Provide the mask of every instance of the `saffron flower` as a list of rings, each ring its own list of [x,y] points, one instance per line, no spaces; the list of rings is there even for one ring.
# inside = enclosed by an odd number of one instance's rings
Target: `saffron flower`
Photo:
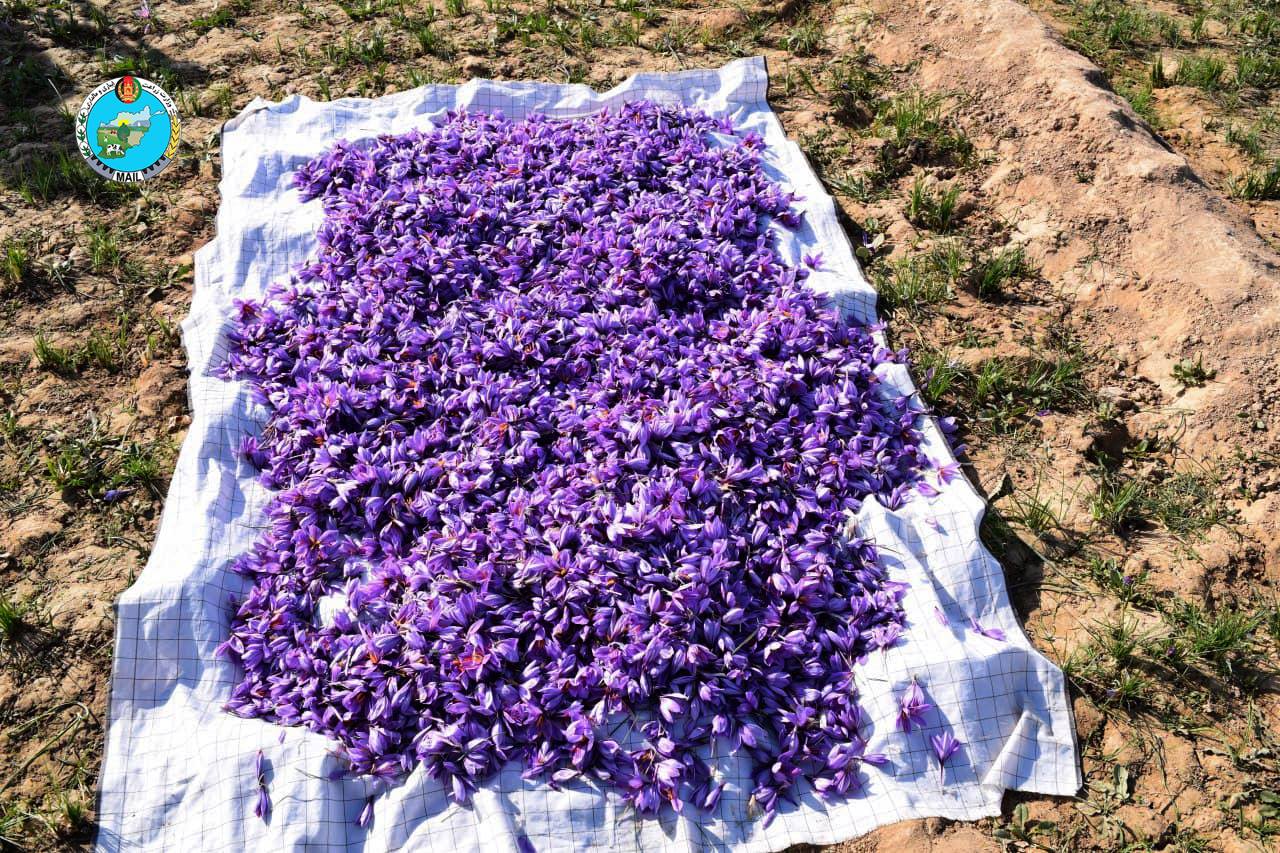
[[[222,376],[244,383],[263,414],[263,429],[238,443],[239,456],[273,492],[261,535],[233,565],[250,583],[219,651],[241,669],[225,707],[233,713],[317,731],[336,741],[350,773],[394,781],[419,765],[460,803],[512,761],[530,778],[557,785],[597,779],[645,815],[690,804],[714,809],[722,788],[703,756],[712,745],[744,754],[755,771],[752,799],[770,820],[803,778],[835,795],[854,791],[867,720],[854,683],[855,667],[902,636],[905,586],[889,579],[874,545],[847,530],[848,519],[869,499],[899,506],[929,469],[912,401],[882,384],[877,370],[906,356],[877,344],[872,328],[850,322],[806,281],[819,258],[791,266],[775,241],[802,220],[793,197],[765,174],[761,139],[701,113],[641,102],[573,120],[454,112],[426,130],[337,145],[298,170],[294,185],[322,214],[316,254],[259,298],[235,305]],[[361,827],[373,820],[372,799],[359,814]]]
[[[914,725],[923,725],[923,719],[924,713],[933,706],[925,700],[925,696],[916,679],[913,677],[909,686],[901,699],[897,722],[898,729],[908,734]]]
[[[975,618],[970,617],[970,627],[976,633],[994,640],[1003,641],[1007,638],[1003,629],[985,627]]]
[[[271,809],[271,802],[267,787],[263,752],[259,749],[255,758],[255,777],[258,788],[254,811],[255,816],[265,821],[269,817]]]
[[[935,473],[941,483],[948,484],[957,479],[963,476],[960,466],[957,462],[953,461],[935,465]],[[962,452],[962,449],[957,449],[957,453]]]
[[[930,742],[939,764],[940,778],[945,779],[945,767],[948,761],[960,750],[962,743],[953,736],[950,731],[946,730],[930,737]]]
[[[374,805],[375,797],[371,796],[367,798],[365,803],[356,819],[356,825],[365,830],[372,825],[374,813]]]

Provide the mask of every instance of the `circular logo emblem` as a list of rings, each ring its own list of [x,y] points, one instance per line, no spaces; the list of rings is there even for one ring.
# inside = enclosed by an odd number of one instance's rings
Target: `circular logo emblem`
[[[180,130],[180,121],[174,101],[162,88],[144,78],[126,76],[102,83],[88,95],[76,116],[76,140],[80,153],[94,170],[108,179],[123,182],[136,182],[152,178],[168,166],[177,152]]]

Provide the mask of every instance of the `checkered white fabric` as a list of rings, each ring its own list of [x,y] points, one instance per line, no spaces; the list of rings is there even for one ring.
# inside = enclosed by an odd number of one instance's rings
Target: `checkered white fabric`
[[[359,780],[329,780],[338,765],[331,742],[319,734],[231,716],[220,709],[239,675],[212,652],[228,631],[231,599],[246,587],[227,567],[258,536],[268,495],[234,451],[241,437],[259,429],[264,417],[242,384],[217,379],[234,300],[256,296],[314,251],[319,202],[303,204],[291,187],[291,171],[339,139],[356,139],[426,127],[446,110],[462,107],[516,117],[538,112],[567,118],[639,98],[689,105],[721,115],[764,136],[771,175],[803,196],[804,226],[778,235],[791,261],[820,252],[825,262],[811,280],[859,322],[874,321],[875,294],[864,278],[830,200],[801,152],[786,136],[766,100],[767,78],[763,60],[746,58],[716,70],[637,75],[606,94],[582,86],[475,81],[459,86],[429,86],[374,100],[255,102],[224,127],[222,195],[215,240],[198,252],[193,306],[183,328],[189,359],[193,423],[178,460],[155,547],[144,573],[119,601],[107,748],[101,784],[99,850],[239,851],[428,849],[460,853],[514,849],[652,851],[775,851],[801,842],[835,843],[896,820],[928,816],[968,819],[997,814],[1005,788],[1069,796],[1081,785],[1063,675],[1024,638],[1009,603],[1000,566],[979,542],[977,528],[985,505],[962,478],[892,513],[869,501],[858,518],[863,534],[876,540],[894,579],[907,582],[908,633],[894,649],[874,655],[860,672],[861,701],[872,719],[870,752],[884,752],[890,763],[864,772],[864,792],[830,805],[805,790],[767,829],[749,811],[749,767],[728,757],[717,764],[729,784],[714,815],[693,808],[642,819],[612,795],[584,784],[556,791],[522,779],[514,766],[486,785],[467,808],[449,804],[440,785],[418,771],[387,789]],[[915,677],[933,705],[924,729],[905,734],[894,729],[898,698]],[[927,737],[947,728],[965,744],[941,780]],[[254,758],[264,751],[273,810],[267,822],[255,817]],[[925,425],[928,451],[939,461],[952,460],[945,441],[931,420]],[[970,617],[1007,633],[1004,643],[969,630]],[[357,814],[375,794],[374,818],[367,830],[356,826]],[[885,377],[899,388],[911,389],[905,369],[891,367]]]

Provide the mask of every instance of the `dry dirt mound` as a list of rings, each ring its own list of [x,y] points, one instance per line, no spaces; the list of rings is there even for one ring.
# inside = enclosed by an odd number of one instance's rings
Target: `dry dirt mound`
[[[1259,431],[1274,441],[1271,411],[1244,420],[1237,415],[1259,402],[1267,410],[1275,400],[1280,368],[1276,358],[1280,317],[1280,258],[1258,235],[1243,213],[1200,179],[1182,155],[1170,149],[1108,86],[1095,64],[1065,47],[1034,13],[1012,0],[932,0],[881,4],[878,11],[889,24],[872,48],[886,62],[921,58],[920,81],[928,88],[964,93],[961,118],[994,136],[998,163],[983,188],[990,203],[1019,229],[1047,267],[1094,315],[1095,332],[1113,341],[1117,352],[1171,396],[1179,392],[1170,370],[1179,359],[1200,357],[1217,373],[1216,380],[1178,400],[1190,412],[1193,437],[1225,439]],[[1267,429],[1253,430],[1260,418]]]
[[[1274,451],[1278,445],[1276,402],[1280,385],[1280,257],[1257,233],[1246,213],[1200,179],[1185,158],[1160,139],[1110,87],[1094,63],[1066,47],[1036,14],[1014,0],[931,0],[877,4],[875,11],[886,26],[875,28],[869,47],[886,64],[919,61],[918,80],[926,89],[959,94],[958,118],[976,134],[986,136],[996,159],[982,188],[983,203],[1015,226],[1031,253],[1042,261],[1045,278],[1078,302],[1078,314],[1094,344],[1104,345],[1130,381],[1145,381],[1159,389],[1162,404],[1186,415],[1187,441],[1200,455],[1228,454],[1239,444]],[[1213,377],[1201,387],[1185,388],[1174,378],[1174,366],[1198,361]],[[1257,536],[1272,541],[1280,505],[1252,511]],[[1280,548],[1273,546],[1269,560],[1273,575],[1280,575]]]
[[[1231,470],[1243,456],[1268,456],[1277,450],[1275,403],[1280,376],[1280,256],[1259,237],[1246,213],[1199,177],[1185,158],[1151,130],[1089,60],[1066,47],[1035,13],[1013,0],[877,0],[868,8],[845,13],[848,32],[838,37],[849,51],[865,46],[883,66],[905,69],[926,92],[946,95],[956,101],[955,117],[987,159],[973,204],[1008,223],[1012,239],[1040,264],[1044,287],[1062,292],[1077,327],[1100,363],[1093,366],[1105,399],[1120,400],[1121,409],[1102,441],[1118,436],[1117,456],[1132,439],[1180,420],[1183,448],[1201,459],[1218,458]],[[1214,849],[1266,850],[1262,835],[1225,829],[1218,811],[1223,803],[1248,803],[1251,785],[1210,748],[1172,735],[1164,723],[1150,726],[1082,699],[1075,704],[1090,782],[1081,799],[1107,804],[1082,821],[1072,804],[1032,803],[1032,816],[1047,819],[1063,849],[1107,849],[1136,841],[1180,850],[1179,832]],[[1280,503],[1266,487],[1235,504],[1241,538],[1213,537],[1184,563],[1144,542],[1115,544],[1117,575],[1127,585],[1140,572],[1170,570],[1156,594],[1229,605],[1246,585],[1280,579]],[[1086,651],[1117,603],[1045,591],[1034,600],[1029,631]],[[990,838],[975,839],[968,828],[922,823],[894,826],[847,846],[848,850],[998,850]],[[1077,422],[1075,439],[1055,444],[1053,430],[1044,429],[1041,466],[1075,487],[1099,446],[1097,428]],[[1275,690],[1266,689],[1258,699],[1267,738],[1277,735]],[[1009,457],[994,466],[978,447],[977,473],[992,483]],[[1063,518],[1074,508],[1088,518],[1087,499],[1063,499]],[[1193,365],[1204,381],[1179,382],[1179,368]],[[1135,610],[1134,624],[1156,631],[1156,621]],[[1013,568],[1009,580],[1015,591],[1022,580]],[[1127,599],[1116,623],[1130,619]],[[1126,781],[1111,783],[1122,766]]]

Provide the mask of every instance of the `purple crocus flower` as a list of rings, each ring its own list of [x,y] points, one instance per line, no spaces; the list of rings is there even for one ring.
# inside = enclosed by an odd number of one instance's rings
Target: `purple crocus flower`
[[[945,767],[948,761],[952,757],[960,750],[962,743],[953,736],[949,730],[945,730],[939,734],[931,735],[930,742],[939,764],[940,778],[945,779]]]
[[[271,801],[266,787],[259,787],[254,809],[255,816],[265,821],[269,818],[271,807]]]
[[[265,760],[263,750],[258,750],[255,759],[255,778],[258,789],[254,810],[255,816],[265,821],[269,818],[271,807],[271,802],[267,786]]]
[[[936,465],[935,470],[936,475],[941,483],[948,484],[962,476],[962,472],[960,466],[957,462],[953,461]],[[962,452],[963,448],[959,448],[956,452]]]
[[[367,829],[372,824],[374,815],[374,804],[375,798],[371,796],[367,798],[365,804],[361,810],[356,820],[356,825],[363,829]]]
[[[987,628],[980,624],[977,619],[970,617],[970,624],[971,630],[981,635],[997,641],[1004,641],[1006,638],[1005,632],[998,628]]]
[[[680,694],[668,694],[661,697],[659,701],[659,713],[666,722],[672,723],[685,712],[686,706],[686,697]]]
[[[904,732],[910,732],[913,725],[923,725],[923,714],[933,706],[926,701],[923,691],[914,676],[907,689],[901,698],[897,722],[898,729]]]

